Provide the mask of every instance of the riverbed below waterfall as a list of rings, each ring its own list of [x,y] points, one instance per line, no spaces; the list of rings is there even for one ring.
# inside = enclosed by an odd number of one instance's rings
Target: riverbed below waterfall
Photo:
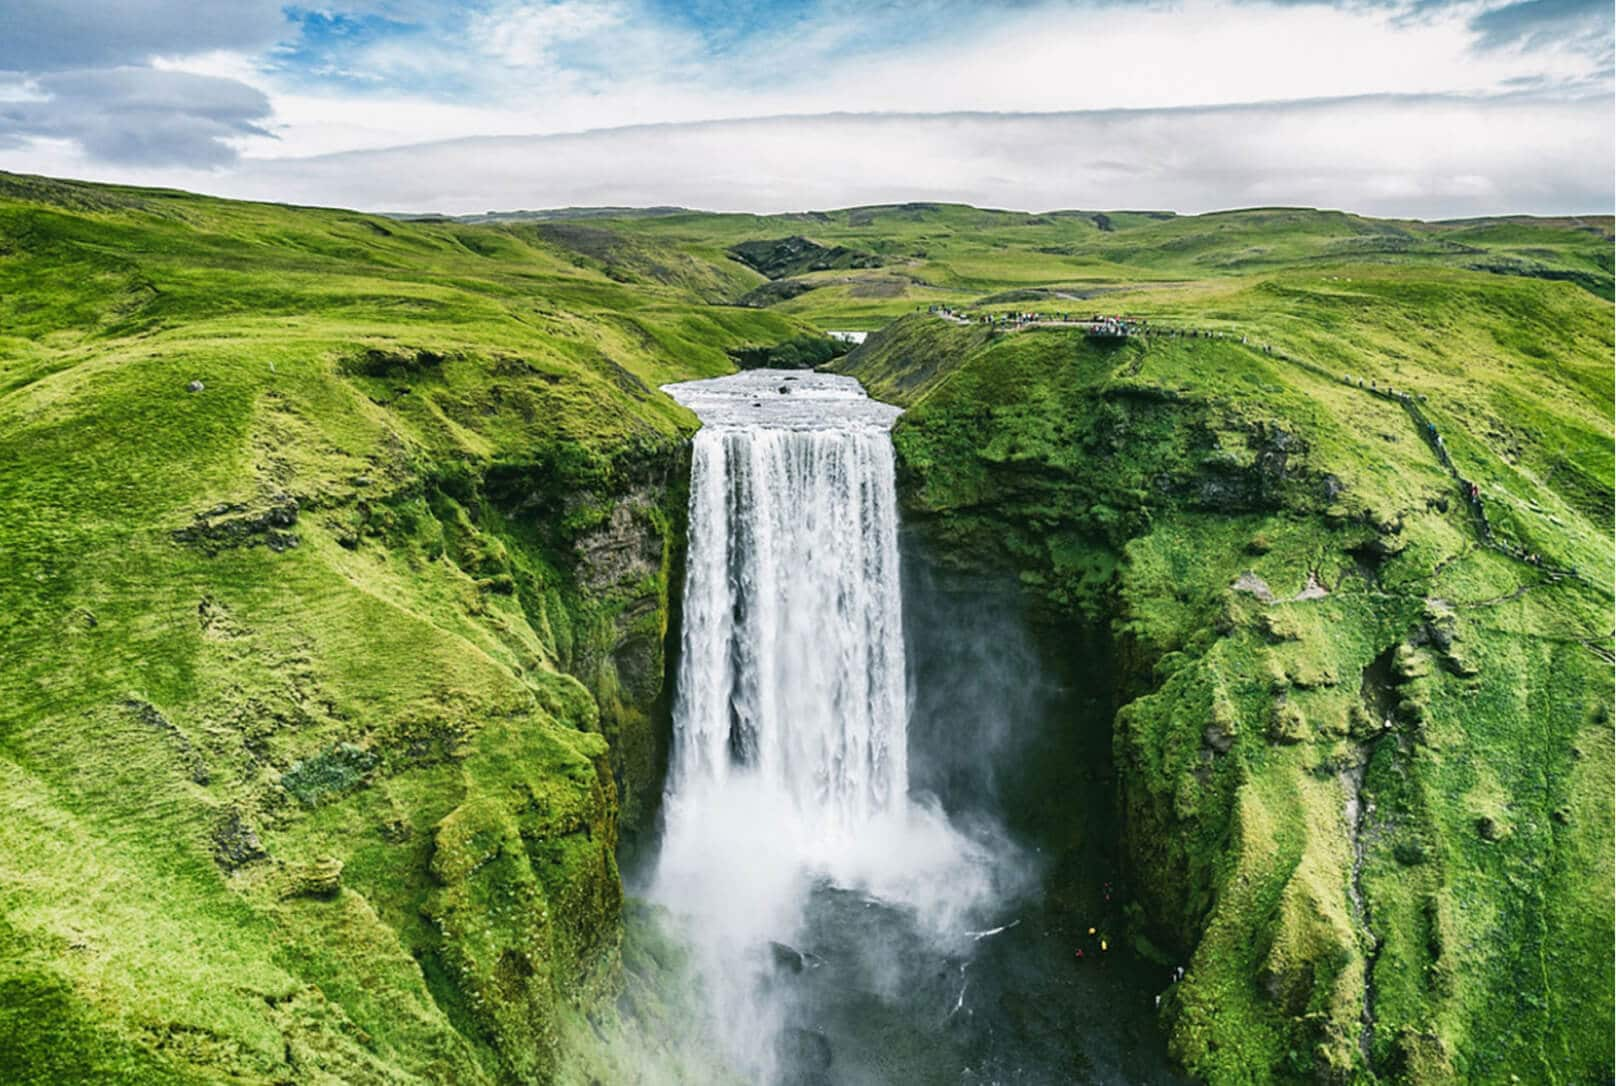
[[[1077,1083],[1176,1083],[1168,1072],[1159,1035],[1150,1017],[1157,970],[1144,967],[1123,952],[1073,958],[1074,933],[1063,931],[1037,902],[1023,902],[999,929],[984,929],[953,953],[942,951],[920,933],[909,913],[856,892],[819,884],[806,905],[806,969],[782,972],[778,982],[790,990],[788,1028],[812,1031],[824,1044],[786,1040],[795,1062],[783,1069],[781,1083],[860,1086],[896,1083],[1023,1084],[1037,1086]]]
[[[993,780],[1008,758],[1042,755],[1020,747],[1030,720],[1070,706],[1039,694],[1024,633],[1005,609],[915,588],[913,575],[900,579],[895,487],[889,435],[898,410],[868,399],[851,378],[763,370],[666,389],[701,417],[692,478],[689,564],[662,850],[635,887],[672,912],[695,951],[708,1016],[742,1079],[781,1086],[906,1083],[1172,1083],[1152,1007],[1172,973],[1115,945],[1117,910],[1095,904],[1094,932],[1046,896],[1049,864],[1034,840],[1013,829]],[[1082,764],[1109,763],[1102,732],[1052,753]],[[1109,857],[1090,847],[1094,902],[1110,902]],[[913,689],[942,673],[936,691]],[[1078,789],[1107,785],[1080,775]]]

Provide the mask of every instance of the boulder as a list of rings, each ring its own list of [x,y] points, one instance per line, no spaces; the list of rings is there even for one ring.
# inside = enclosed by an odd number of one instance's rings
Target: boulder
[[[790,972],[795,974],[800,973],[804,970],[806,964],[804,955],[793,947],[779,942],[771,941],[770,945],[771,959],[776,969]]]
[[[1233,582],[1232,591],[1250,593],[1263,602],[1273,602],[1275,597],[1271,589],[1263,579],[1251,571],[1245,571]]]
[[[250,863],[267,857],[267,853],[254,829],[247,822],[238,808],[232,807],[226,811],[215,827],[212,835],[213,855],[216,863],[228,874]]]

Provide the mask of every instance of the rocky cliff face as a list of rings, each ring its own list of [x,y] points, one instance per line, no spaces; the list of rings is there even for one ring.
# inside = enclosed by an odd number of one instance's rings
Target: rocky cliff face
[[[599,732],[608,740],[621,828],[633,835],[649,828],[660,800],[670,726],[667,653],[677,642],[676,612],[684,558],[689,469],[689,445],[671,442],[636,450],[620,460],[603,483],[558,493],[545,493],[541,479],[526,490],[501,480],[501,499],[510,518],[559,513],[533,526],[547,533],[568,573],[574,638],[558,663],[587,686],[599,709]],[[557,532],[547,526],[550,520],[568,526]]]
[[[659,798],[667,744],[664,654],[683,551],[689,446],[677,440],[637,443],[607,458],[577,457],[568,452],[489,465],[480,475],[454,471],[429,480],[422,498],[444,532],[445,553],[492,596],[507,598],[516,627],[493,622],[503,640],[535,640],[541,658],[526,678],[548,688],[540,703],[577,730],[567,741],[583,760],[568,769],[509,747],[517,802],[493,790],[468,799],[434,826],[429,870],[437,884],[422,909],[443,940],[442,966],[464,1008],[499,1055],[499,1065],[516,1081],[550,1081],[584,1041],[576,1036],[565,1045],[565,1007],[596,1008],[617,992],[622,893],[616,855],[621,832],[647,829]]]

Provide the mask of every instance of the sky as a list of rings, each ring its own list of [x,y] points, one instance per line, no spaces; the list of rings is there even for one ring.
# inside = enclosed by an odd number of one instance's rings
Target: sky
[[[1309,205],[1398,217],[1610,213],[1616,200],[1616,43],[1611,0],[730,0],[359,0],[307,6],[267,0],[0,0],[0,170],[177,187],[229,196],[388,211],[455,213],[587,205],[660,205],[765,212],[940,199],[1027,210],[1153,208],[1192,212],[1244,206]]]

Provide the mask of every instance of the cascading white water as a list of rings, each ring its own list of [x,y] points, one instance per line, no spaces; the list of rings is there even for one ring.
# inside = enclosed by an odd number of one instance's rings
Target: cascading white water
[[[794,388],[788,410],[764,413],[743,395],[756,377],[733,390],[675,388],[675,394],[700,411],[707,424],[695,438],[692,469],[692,533],[675,732],[674,789],[750,774],[779,791],[819,833],[841,835],[902,799],[907,782],[905,741],[906,707],[892,451],[887,431],[897,411],[868,401],[845,411],[858,386],[848,379],[776,382],[766,394],[782,399],[778,388]]]
[[[816,884],[855,889],[882,904],[907,909],[923,922],[948,925],[985,889],[983,857],[933,808],[908,797],[907,706],[891,426],[901,412],[867,398],[852,378],[753,370],[733,377],[666,386],[704,422],[694,441],[683,629],[663,844],[651,895],[689,920],[718,1023],[742,1067],[760,1082],[772,1075],[772,1042],[781,1027],[779,1001],[770,998],[771,956],[801,931],[804,904]]]

